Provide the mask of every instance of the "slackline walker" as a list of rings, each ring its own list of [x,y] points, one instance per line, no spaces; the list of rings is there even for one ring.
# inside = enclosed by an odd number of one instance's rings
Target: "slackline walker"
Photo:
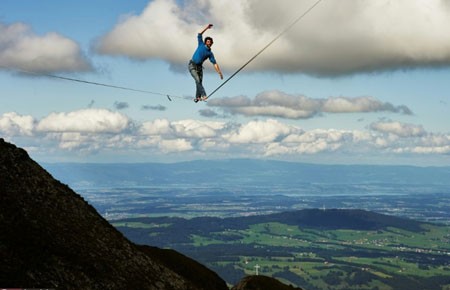
[[[257,57],[265,50],[289,30],[298,22],[312,10],[323,0],[318,0],[308,9],[302,14],[298,17],[288,26],[279,34],[271,41],[257,53],[251,58],[243,65],[229,77],[212,92],[207,98],[209,98],[223,86],[238,73]]]
[[[209,24],[197,34],[197,39],[198,45],[190,61],[189,62],[188,69],[196,84],[196,92],[194,102],[204,101],[208,98],[202,83],[203,77],[203,64],[206,59],[210,60],[221,79],[223,79],[223,75],[211,49],[211,47],[213,44],[213,39],[208,36],[203,41],[203,33],[209,29],[213,28],[213,24]]]
[[[66,77],[50,74],[40,73],[26,70],[22,69],[13,68],[5,66],[0,65],[1,68],[4,68],[27,74],[50,77],[64,80],[106,87],[143,93],[164,96],[170,101],[172,101],[172,98],[179,98],[184,100],[188,100],[183,97],[156,92],[131,88],[95,82],[88,81],[79,79]],[[199,99],[204,101],[215,93],[238,73],[257,57],[265,50],[276,41],[284,34],[289,30],[298,22],[318,5],[322,0],[318,0],[302,14],[298,17],[288,26],[281,32],[271,41],[252,57],[243,65],[214,90],[208,97],[205,93],[204,98]],[[223,77],[219,67],[215,67],[221,78]],[[212,27],[212,24],[208,25],[208,29]]]

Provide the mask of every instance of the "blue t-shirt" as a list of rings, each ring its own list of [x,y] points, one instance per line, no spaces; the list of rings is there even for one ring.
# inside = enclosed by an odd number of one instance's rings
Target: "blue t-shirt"
[[[203,35],[199,33],[197,37],[198,41],[198,46],[192,58],[193,62],[198,65],[201,65],[208,57],[211,62],[211,63],[216,64],[216,61],[212,52],[211,49],[206,46],[203,40],[202,36]]]

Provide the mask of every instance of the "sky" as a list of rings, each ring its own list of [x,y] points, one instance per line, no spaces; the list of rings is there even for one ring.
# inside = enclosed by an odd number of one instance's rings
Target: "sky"
[[[342,164],[450,166],[450,33],[450,0],[281,0],[275,3],[271,0],[133,0],[26,1],[22,0],[2,0],[0,10],[0,137],[25,149],[37,162],[170,162],[203,159],[252,158],[314,163]],[[214,38],[212,51],[225,76],[222,81],[209,61],[205,61],[203,83],[207,93],[212,92],[255,55],[254,59],[212,95],[207,102],[194,103],[195,84],[186,67],[197,46],[197,33],[210,23],[215,26],[203,34]]]

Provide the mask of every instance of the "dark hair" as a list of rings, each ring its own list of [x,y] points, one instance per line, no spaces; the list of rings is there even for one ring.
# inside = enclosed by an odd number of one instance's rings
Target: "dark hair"
[[[212,38],[208,36],[208,37],[205,38],[204,42],[206,43],[207,40],[211,40],[212,44],[213,43],[213,39]]]

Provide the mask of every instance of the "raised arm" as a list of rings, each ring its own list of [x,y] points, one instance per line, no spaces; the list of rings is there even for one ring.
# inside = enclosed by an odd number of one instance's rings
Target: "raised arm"
[[[198,33],[202,35],[206,30],[207,30],[213,27],[213,24],[208,24],[203,30]]]

